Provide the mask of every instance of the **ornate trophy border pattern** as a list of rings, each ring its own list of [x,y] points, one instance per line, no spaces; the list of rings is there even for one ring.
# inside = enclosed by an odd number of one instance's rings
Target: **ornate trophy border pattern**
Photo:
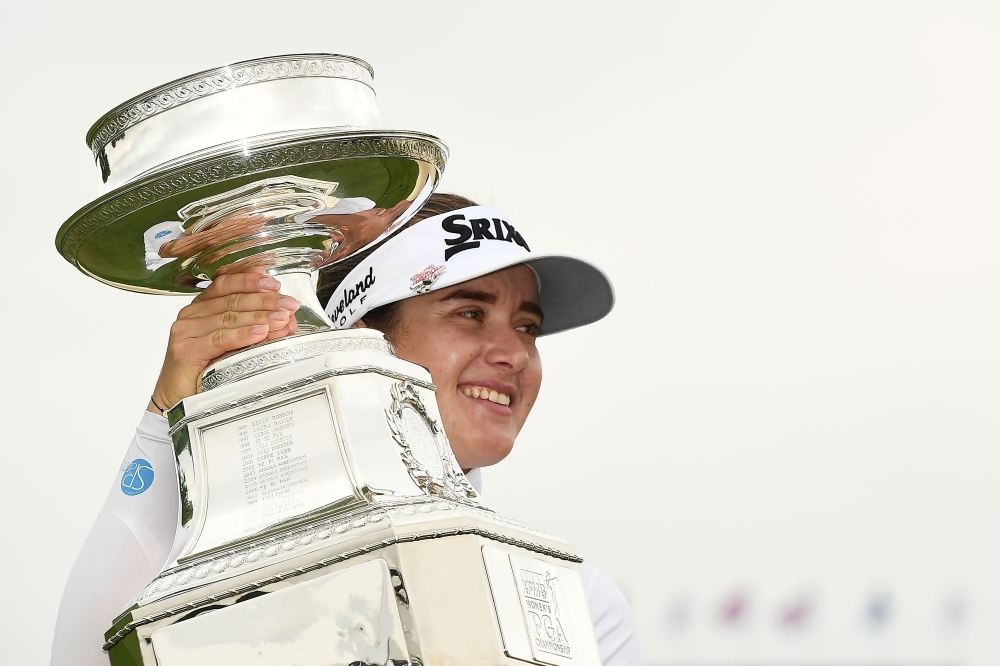
[[[300,140],[294,144],[254,149],[251,155],[245,156],[241,148],[234,148],[232,153],[207,159],[184,168],[153,176],[109,193],[71,218],[70,226],[58,243],[61,253],[75,263],[80,248],[91,235],[139,209],[168,197],[216,182],[261,173],[283,167],[347,158],[374,157],[404,157],[428,162],[440,171],[445,167],[445,150],[433,141],[407,133],[395,137],[382,135],[366,135],[341,138],[320,138]]]
[[[200,383],[200,391],[204,392],[234,381],[260,373],[274,367],[332,352],[359,350],[373,350],[393,355],[392,346],[386,340],[349,338],[341,340],[323,340],[295,345],[273,350],[265,350],[261,353],[220,368],[207,370]]]
[[[441,479],[435,479],[414,456],[410,444],[405,438],[403,423],[403,410],[412,409],[426,425],[440,448],[450,451],[450,446],[447,437],[430,416],[411,382],[405,380],[392,385],[391,390],[392,403],[386,414],[388,427],[400,450],[400,456],[410,476],[421,489],[429,495],[462,503],[475,502],[478,495],[461,470],[455,468],[453,455],[442,455],[443,474]]]
[[[373,70],[369,64],[359,59],[331,54],[304,54],[251,60],[209,70],[169,83],[149,91],[115,108],[95,123],[88,133],[87,142],[97,160],[108,143],[114,143],[123,136],[126,130],[149,118],[186,103],[232,89],[257,83],[284,79],[314,77],[351,79],[373,88]]]
[[[192,563],[176,567],[162,573],[144,589],[136,599],[141,601],[175,586],[183,586],[193,581],[200,581],[212,574],[218,574],[279,555],[285,555],[315,542],[339,536],[373,523],[378,523],[397,515],[412,516],[421,513],[452,510],[454,505],[435,498],[416,499],[403,506],[376,507],[334,518],[285,534],[262,540],[254,541],[231,549],[207,559],[200,559]]]
[[[409,543],[433,539],[472,535],[509,545],[570,562],[579,563],[583,562],[582,558],[574,554],[477,527],[468,527],[433,531],[392,537],[328,558],[234,588],[226,590],[147,616],[138,618],[129,622],[107,639],[103,646],[105,652],[122,640],[137,628],[166,618],[188,612],[219,601],[249,593],[260,588],[376,551],[402,543]],[[388,516],[384,514],[376,520],[383,520]]]
[[[289,555],[315,542],[341,536],[368,525],[399,517],[406,517],[438,511],[449,511],[458,508],[458,503],[435,497],[418,497],[387,505],[370,507],[270,537],[239,545],[206,558],[198,558],[191,562],[166,570],[144,588],[134,601],[142,601],[173,587],[204,580],[208,577],[281,555]],[[547,533],[522,522],[501,516],[488,509],[461,504],[462,509],[487,519],[550,537]],[[577,556],[537,544],[530,544],[527,549],[575,562]]]

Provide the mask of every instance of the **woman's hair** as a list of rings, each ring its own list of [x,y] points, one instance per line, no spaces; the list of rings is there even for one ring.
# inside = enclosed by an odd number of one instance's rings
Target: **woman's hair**
[[[317,288],[317,296],[321,304],[325,307],[330,298],[350,272],[372,252],[379,247],[381,244],[320,270]],[[471,200],[460,195],[443,193],[434,193],[411,219],[406,223],[407,228],[425,219],[459,209],[479,205]],[[369,327],[380,331],[388,335],[398,326],[398,301],[374,308],[361,319]]]

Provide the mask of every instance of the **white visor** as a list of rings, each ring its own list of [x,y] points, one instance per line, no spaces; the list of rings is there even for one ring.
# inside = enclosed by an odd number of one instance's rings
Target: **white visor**
[[[337,329],[349,328],[375,308],[420,294],[452,286],[518,264],[528,264],[538,276],[540,305],[544,315],[539,335],[551,334],[595,322],[608,314],[614,305],[614,291],[609,279],[596,266],[575,257],[532,253],[524,239],[507,220],[506,214],[494,208],[474,206],[427,218],[400,232],[369,255],[351,271],[331,297],[325,309]]]

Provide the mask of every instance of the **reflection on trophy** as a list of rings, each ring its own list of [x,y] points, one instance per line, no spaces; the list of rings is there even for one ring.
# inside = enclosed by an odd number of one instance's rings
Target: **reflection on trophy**
[[[56,237],[59,251],[86,274],[117,287],[152,293],[194,293],[227,271],[265,271],[302,304],[295,314],[298,334],[226,355],[202,374],[199,392],[169,410],[181,506],[178,556],[117,619],[109,618],[105,646],[115,666],[253,663],[292,665],[514,663],[518,661],[559,666],[600,663],[575,552],[562,541],[483,507],[450,450],[427,369],[397,358],[383,334],[366,328],[335,331],[314,293],[314,271],[382,241],[400,229],[435,189],[445,165],[448,149],[434,136],[389,129],[376,104],[371,67],[345,55],[285,55],[240,63],[180,79],[131,99],[97,121],[87,138],[100,170],[103,194],[67,220]]]

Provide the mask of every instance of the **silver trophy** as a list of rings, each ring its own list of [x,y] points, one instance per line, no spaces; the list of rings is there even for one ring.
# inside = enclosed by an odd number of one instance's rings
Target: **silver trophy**
[[[102,194],[63,224],[56,241],[61,254],[86,274],[116,287],[153,293],[193,293],[229,270],[266,270],[299,302],[297,335],[248,348],[217,361],[200,379],[200,391],[169,410],[181,503],[180,554],[118,618],[110,618],[105,645],[114,666],[228,664],[336,665],[389,664],[531,663],[566,666],[600,663],[577,556],[566,542],[485,508],[459,467],[443,430],[430,375],[424,368],[397,358],[385,336],[370,329],[335,331],[314,293],[314,271],[382,240],[401,228],[435,189],[447,159],[447,148],[433,136],[389,129],[376,104],[371,66],[361,60],[326,53],[263,58],[196,74],[151,90],[115,108],[94,125],[86,138],[100,170]]]

